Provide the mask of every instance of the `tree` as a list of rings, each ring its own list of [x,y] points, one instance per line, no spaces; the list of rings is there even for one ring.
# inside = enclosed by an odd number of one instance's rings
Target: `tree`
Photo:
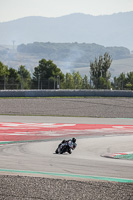
[[[74,82],[74,89],[82,89],[83,81],[81,75],[80,76],[79,72],[73,72],[72,74]]]
[[[63,84],[63,89],[74,89],[74,82],[73,75],[70,73],[66,73],[65,78]]]
[[[9,73],[8,70],[8,66],[4,65],[1,61],[0,64],[0,89],[6,89],[7,77]]]
[[[88,80],[88,78],[86,74],[83,79],[83,82],[82,89],[89,89],[90,87]]]
[[[31,85],[31,79],[30,72],[24,68],[26,67],[22,65],[21,65],[18,70],[18,72],[20,79],[21,84],[20,88],[23,89],[30,89]]]
[[[113,81],[112,85],[115,89],[122,90],[126,89],[133,90],[133,72],[130,72],[126,74],[125,73],[121,73],[118,78],[116,77],[114,77],[114,83]]]
[[[127,72],[127,84],[126,85],[127,89],[129,89],[133,90],[133,72],[129,72],[128,74]]]
[[[66,73],[65,78],[63,83],[62,88],[67,89],[82,89],[83,85],[83,80],[80,74],[78,73],[80,72],[73,72],[72,74],[70,73]]]
[[[127,79],[126,81],[126,75],[123,73],[121,73],[118,78],[116,77],[114,77],[114,83],[112,83],[113,88],[117,89],[122,90],[126,88],[126,83]]]
[[[53,84],[52,88],[54,88],[55,82],[56,80],[57,82],[57,77],[59,82],[64,80],[64,75],[61,71],[53,62],[54,61],[48,60],[48,61],[44,59],[43,59],[39,61],[39,66],[38,66],[34,68],[33,78],[32,82],[33,80],[33,86],[39,89],[40,88],[49,88],[48,86],[49,80],[53,80]],[[47,87],[45,84],[46,80],[47,82]]]
[[[64,81],[62,85],[62,88],[65,89],[86,89],[90,88],[90,86],[88,82],[88,77],[85,75],[83,79],[79,72],[73,72],[72,74],[70,73],[66,73]]]
[[[21,82],[20,77],[18,71],[12,68],[9,68],[8,81],[8,89],[19,89],[20,88],[20,84]]]
[[[111,74],[108,70],[112,62],[112,60],[109,54],[107,53],[105,53],[103,57],[101,56],[99,56],[99,59],[95,58],[95,61],[90,63],[90,77],[93,82],[94,87],[97,89],[103,89],[110,88],[111,86],[109,79],[110,79],[111,75]]]

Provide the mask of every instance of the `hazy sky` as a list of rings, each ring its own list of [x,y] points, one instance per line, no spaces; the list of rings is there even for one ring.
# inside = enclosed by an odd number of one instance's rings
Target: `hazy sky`
[[[36,16],[53,17],[57,17],[62,16],[73,13],[81,13],[95,15],[101,15],[117,13],[122,12],[133,11],[133,0],[0,0],[0,22],[8,21],[20,18],[27,16]]]

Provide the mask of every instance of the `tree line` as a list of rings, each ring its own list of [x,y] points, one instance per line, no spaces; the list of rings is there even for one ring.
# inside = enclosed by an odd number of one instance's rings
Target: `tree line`
[[[86,74],[83,78],[79,72],[75,72],[63,74],[62,72],[52,60],[41,59],[39,62],[39,65],[35,67],[32,76],[31,75],[29,71],[23,65],[19,66],[18,70],[17,70],[13,68],[9,68],[1,62],[0,63],[0,89],[112,89],[116,89],[120,90],[127,89],[133,90],[133,72],[128,72],[127,74],[121,73],[118,77],[114,77],[114,80],[111,82],[110,80],[111,74],[109,70],[110,66],[111,66],[112,60],[111,56],[106,52],[103,56],[99,56],[98,58],[95,58],[94,62],[90,62],[90,67],[89,65],[88,71],[90,72],[90,76],[89,78]]]
[[[18,70],[17,70],[13,68],[9,68],[1,62],[0,63],[0,89],[60,89],[89,89],[90,87],[88,81],[88,77],[85,75],[84,79],[79,73],[79,72],[68,73],[67,72],[65,76],[60,69],[50,60],[43,59],[39,61],[39,66],[35,67],[32,76],[31,75],[29,71],[23,65],[19,66]]]

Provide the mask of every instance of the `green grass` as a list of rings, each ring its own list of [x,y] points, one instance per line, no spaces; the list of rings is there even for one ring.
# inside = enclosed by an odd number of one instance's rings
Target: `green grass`
[[[86,99],[93,98],[106,98],[104,99],[113,98],[122,98],[120,99],[125,98],[123,99],[128,98],[133,98],[131,97],[116,97],[118,96],[114,97],[112,97],[108,96],[110,97],[106,96],[105,97],[103,96],[48,96],[50,97],[46,96],[48,97],[0,97],[0,99],[32,99],[47,98],[54,98],[52,99],[61,98],[67,98],[65,99],[74,98],[80,98],[84,99],[88,98]]]

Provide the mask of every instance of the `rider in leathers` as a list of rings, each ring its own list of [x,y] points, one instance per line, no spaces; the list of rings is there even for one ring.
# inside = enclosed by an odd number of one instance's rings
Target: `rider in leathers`
[[[58,147],[55,152],[58,154],[60,153],[60,149],[61,149],[63,145],[68,145],[70,147],[68,151],[69,155],[70,154],[72,153],[72,149],[73,150],[76,148],[77,144],[76,145],[76,140],[77,139],[73,138],[68,140],[63,140],[58,146]]]

